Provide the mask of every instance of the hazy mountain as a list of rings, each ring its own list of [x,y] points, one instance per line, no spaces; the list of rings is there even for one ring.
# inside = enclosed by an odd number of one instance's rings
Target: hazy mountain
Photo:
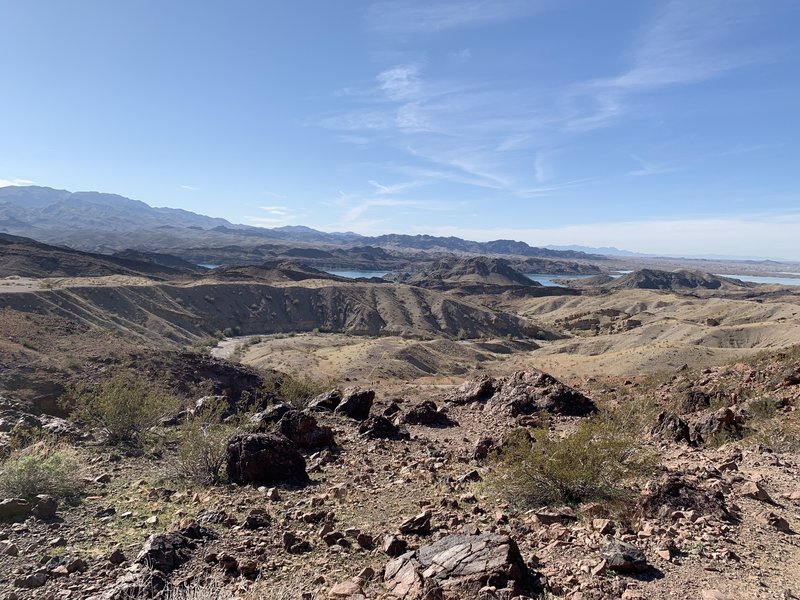
[[[454,237],[392,234],[369,237],[350,232],[322,232],[303,226],[286,226],[273,229],[233,224],[224,219],[210,217],[179,209],[152,207],[143,202],[112,194],[93,192],[72,192],[37,186],[0,188],[0,232],[29,237],[48,243],[64,245],[87,251],[111,253],[132,248],[151,253],[167,253],[184,258],[196,257],[198,249],[207,248],[236,250],[246,254],[249,248],[271,245],[296,245],[373,248],[362,253],[373,252],[375,247],[397,252],[418,251],[567,259],[602,258],[573,250],[562,251],[533,247],[523,242],[508,240],[477,242]],[[385,255],[371,258],[385,260]]]

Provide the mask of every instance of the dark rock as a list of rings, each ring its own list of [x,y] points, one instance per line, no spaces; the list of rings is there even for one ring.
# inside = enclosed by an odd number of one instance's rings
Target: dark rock
[[[226,469],[230,481],[237,484],[286,482],[301,485],[309,482],[304,459],[289,439],[282,435],[270,434],[236,434],[228,443],[226,457]]]
[[[291,405],[284,403],[278,403],[271,406],[265,410],[254,414],[250,419],[253,424],[257,425],[257,430],[261,432],[266,432],[276,423],[278,423],[283,416],[292,409]]]
[[[126,574],[102,594],[103,600],[129,600],[135,598],[153,598],[165,590],[168,582],[166,576],[158,570],[148,570],[141,572],[134,572]]]
[[[639,505],[641,513],[648,518],[667,518],[675,511],[694,511],[699,515],[707,515],[724,520],[735,521],[736,517],[727,507],[724,494],[720,491],[710,492],[701,489],[695,484],[678,473],[667,473],[648,483],[641,497]]]
[[[258,508],[253,508],[245,519],[242,525],[243,529],[255,530],[264,528],[268,528],[271,524],[271,517],[265,510]]]
[[[403,554],[407,551],[408,545],[406,541],[393,535],[385,535],[383,541],[382,548],[385,553],[391,557],[395,558]]]
[[[400,524],[399,529],[400,533],[411,535],[415,535],[426,536],[431,534],[431,520],[432,514],[430,510],[425,510],[425,511],[407,519]]]
[[[165,573],[169,573],[190,559],[193,551],[196,547],[196,542],[179,532],[171,532],[151,535],[147,540],[136,558],[136,562],[147,566],[151,569]]]
[[[706,409],[710,406],[712,400],[711,396],[702,390],[693,389],[685,392],[683,396],[679,401],[680,408],[682,412],[695,412]]]
[[[283,532],[282,540],[284,549],[291,554],[300,554],[308,552],[312,549],[311,544],[306,540],[304,540],[292,532],[288,531]]]
[[[716,436],[723,436],[727,439],[740,439],[742,436],[742,427],[744,420],[742,416],[735,414],[730,408],[724,407],[702,418],[695,424],[694,433],[694,438],[697,443],[706,443]]]
[[[301,449],[315,450],[328,447],[335,447],[336,443],[332,429],[326,426],[320,426],[317,422],[316,418],[306,411],[296,411],[292,410],[285,413],[277,425],[277,431],[285,436]]]
[[[334,389],[315,396],[307,405],[308,409],[313,410],[333,412],[338,407],[342,400],[342,395],[338,390]]]
[[[640,573],[646,571],[649,567],[644,552],[632,544],[616,539],[611,539],[601,546],[600,551],[600,555],[607,563],[607,567],[612,570],[622,573]]]
[[[334,411],[337,413],[349,417],[355,420],[362,421],[368,418],[375,396],[375,392],[370,389],[365,390],[357,387],[345,389],[341,401]]]
[[[390,561],[384,569],[384,583],[393,597],[406,600],[437,598],[443,599],[478,598],[480,589],[487,585],[497,588],[508,588],[510,595],[518,595],[522,592],[531,590],[533,579],[514,541],[506,535],[484,534],[475,536],[450,535],[412,552],[408,552]]]
[[[391,418],[397,415],[401,411],[400,407],[396,402],[392,401],[384,410],[382,414],[387,418]]]
[[[578,391],[564,384],[550,375],[538,370],[520,371],[502,380],[502,385],[492,398],[492,403],[506,411],[512,416],[523,414],[532,414],[539,411],[543,411],[553,414],[565,416],[585,416],[598,411],[593,401]]]
[[[14,579],[14,587],[28,589],[35,589],[44,586],[47,581],[47,574],[43,572],[36,572],[29,575]]]
[[[446,400],[454,404],[467,404],[475,402],[485,402],[492,398],[498,388],[498,381],[494,378],[485,375],[475,379],[467,380],[447,395]]]
[[[31,512],[35,516],[40,519],[45,520],[51,519],[55,517],[58,506],[57,500],[51,496],[43,494],[37,496]]]
[[[31,513],[33,507],[32,507],[31,503],[24,499],[7,499],[0,501],[0,521],[21,521],[27,518]]]
[[[406,424],[421,425],[433,427],[449,427],[458,424],[445,413],[439,410],[434,402],[430,400],[426,400],[411,408],[402,418],[402,422]]]
[[[690,441],[690,430],[688,424],[686,423],[676,415],[662,411],[658,416],[657,422],[651,430],[651,435],[668,441],[679,442],[686,442]]]
[[[359,434],[367,438],[372,439],[405,440],[410,439],[410,434],[404,429],[394,424],[387,417],[376,415],[369,417],[359,425]]]
[[[121,549],[117,548],[108,555],[107,559],[110,563],[115,565],[119,565],[125,562],[127,558],[123,551]]]
[[[489,437],[479,439],[475,445],[472,456],[473,459],[479,461],[485,460],[489,455],[490,451],[494,448],[495,442],[493,438]]]

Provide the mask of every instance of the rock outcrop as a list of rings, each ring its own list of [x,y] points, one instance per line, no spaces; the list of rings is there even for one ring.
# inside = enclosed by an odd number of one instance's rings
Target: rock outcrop
[[[282,435],[274,434],[236,434],[228,443],[226,454],[226,468],[229,480],[233,483],[241,484],[258,483],[288,483],[302,485],[309,482],[304,458],[289,439]]]
[[[499,590],[506,589],[514,596],[529,588],[532,578],[515,542],[509,536],[490,534],[473,535],[451,535],[413,551],[405,553],[390,561],[385,567],[384,582],[393,597],[406,600],[429,598],[455,599],[477,597],[480,589],[489,584]]]

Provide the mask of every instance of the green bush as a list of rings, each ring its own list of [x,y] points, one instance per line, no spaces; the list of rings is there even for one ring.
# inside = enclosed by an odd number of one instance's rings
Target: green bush
[[[79,422],[103,429],[108,434],[110,443],[139,443],[144,432],[159,423],[161,419],[179,410],[179,401],[169,394],[125,372],[120,372],[96,386],[83,385],[75,388],[68,393],[65,403],[73,407],[72,418]]]
[[[307,376],[293,375],[285,375],[277,391],[281,397],[294,406],[304,406],[309,400],[322,393],[336,387],[332,380],[315,380]]]
[[[649,473],[654,466],[654,459],[642,450],[634,435],[607,419],[599,417],[581,420],[576,431],[564,437],[554,437],[545,427],[531,430],[533,441],[527,435],[515,434],[503,445],[495,471],[487,480],[487,486],[497,490],[512,502],[527,507],[563,504],[575,505],[587,501],[618,500],[625,498],[628,483]]]
[[[0,464],[0,497],[15,497],[31,499],[40,494],[47,494],[57,498],[67,498],[76,496],[82,488],[81,471],[81,462],[73,449],[65,446],[55,446],[41,442],[13,452]]]
[[[182,423],[178,431],[176,452],[172,465],[175,476],[202,485],[217,485],[221,480],[221,472],[226,456],[227,442],[238,428],[235,424],[222,423],[222,418],[225,405],[224,401],[212,406],[208,406]]]

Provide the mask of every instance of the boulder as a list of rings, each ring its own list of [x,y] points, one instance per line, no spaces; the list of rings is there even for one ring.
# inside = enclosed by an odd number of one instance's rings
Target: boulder
[[[694,511],[699,515],[708,515],[722,520],[735,521],[736,517],[727,506],[724,494],[720,491],[706,491],[680,473],[670,472],[648,483],[641,497],[639,506],[642,514],[649,518],[669,518],[674,511]]]
[[[51,519],[55,517],[58,506],[57,501],[51,496],[44,494],[36,496],[36,500],[31,512],[35,516],[40,519],[45,520]]]
[[[492,403],[513,416],[524,414],[532,414],[539,411],[543,411],[553,414],[565,416],[585,416],[598,411],[593,401],[578,391],[564,384],[550,375],[538,370],[518,371],[504,379],[500,388],[492,398]]]
[[[418,535],[423,536],[430,535],[431,531],[431,520],[432,514],[430,510],[425,510],[425,511],[407,519],[400,524],[399,529],[400,533]]]
[[[342,400],[342,395],[338,390],[333,389],[317,396],[307,403],[307,408],[313,410],[333,412],[338,407]]]
[[[385,416],[374,415],[369,417],[360,424],[358,430],[360,435],[367,438],[372,439],[405,440],[410,439],[410,434],[403,428],[396,425]]]
[[[259,432],[266,432],[275,424],[279,422],[282,417],[292,409],[291,405],[284,403],[276,403],[265,410],[254,414],[250,417],[251,422],[257,426]]]
[[[196,543],[188,537],[178,531],[151,535],[147,540],[136,558],[136,562],[147,566],[151,569],[167,574],[190,559],[193,551],[196,547]]]
[[[475,402],[485,402],[492,398],[499,386],[498,382],[495,378],[484,375],[478,378],[467,380],[448,394],[446,398],[447,401],[454,404],[467,404]]]
[[[434,402],[430,400],[426,400],[413,407],[403,415],[402,422],[406,424],[421,425],[432,427],[449,427],[458,424],[444,412],[439,410]]]
[[[611,539],[602,545],[600,549],[601,558],[605,560],[608,568],[621,573],[640,573],[646,571],[649,567],[644,552],[632,544],[616,539]]]
[[[31,513],[33,507],[30,502],[24,499],[13,498],[9,499],[0,500],[0,521],[20,521],[26,519]]]
[[[706,443],[715,436],[723,436],[729,439],[739,439],[742,435],[741,429],[744,421],[743,417],[734,413],[730,408],[724,407],[702,418],[695,424],[694,435],[696,443]]]
[[[315,417],[307,411],[290,410],[282,416],[276,427],[277,431],[293,442],[298,448],[312,450],[336,446],[333,432],[330,427],[319,425]]]
[[[362,389],[358,387],[345,389],[341,401],[335,409],[335,413],[349,417],[355,420],[362,421],[368,419],[375,396],[375,392],[370,389]]]
[[[384,569],[384,583],[393,597],[406,600],[429,598],[457,599],[478,597],[480,589],[488,585],[501,589],[510,588],[510,595],[518,595],[522,592],[531,590],[532,578],[515,542],[507,536],[488,533],[474,536],[456,535],[446,536],[436,542],[414,551],[405,553],[389,562]]]
[[[260,433],[262,434],[237,434],[229,440],[226,452],[226,470],[230,481],[237,484],[262,483],[289,483],[301,485],[309,482],[304,458],[289,439],[282,435]]]
[[[688,424],[686,423],[676,415],[666,412],[662,412],[658,415],[657,422],[651,429],[651,435],[667,441],[680,442],[688,442],[690,439],[690,430]]]

